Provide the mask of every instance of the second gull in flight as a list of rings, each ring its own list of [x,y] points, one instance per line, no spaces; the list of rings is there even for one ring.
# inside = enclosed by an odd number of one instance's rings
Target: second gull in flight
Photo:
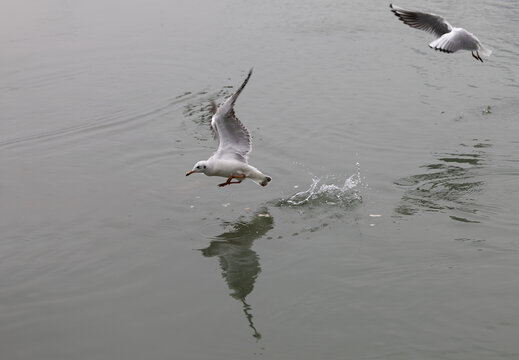
[[[484,47],[476,36],[462,28],[453,27],[441,16],[434,14],[408,10],[399,7],[392,4],[390,4],[391,11],[403,22],[411,27],[429,32],[434,34],[439,37],[428,45],[430,48],[448,53],[452,53],[461,50],[468,50],[472,52],[472,56],[478,60],[483,61],[478,52],[485,56],[490,56],[492,51]]]

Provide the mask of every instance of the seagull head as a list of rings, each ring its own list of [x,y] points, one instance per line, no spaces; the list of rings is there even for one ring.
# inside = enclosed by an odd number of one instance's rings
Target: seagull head
[[[194,166],[192,170],[186,173],[186,176],[188,176],[194,173],[205,173],[208,168],[208,166],[207,161],[198,161]]]

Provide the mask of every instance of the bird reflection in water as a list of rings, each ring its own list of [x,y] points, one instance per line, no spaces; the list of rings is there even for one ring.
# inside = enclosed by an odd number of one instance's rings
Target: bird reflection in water
[[[207,248],[201,249],[203,255],[207,257],[218,257],[223,277],[232,291],[230,295],[234,298],[242,302],[244,311],[250,327],[253,331],[253,337],[260,339],[261,335],[254,326],[253,317],[251,312],[252,308],[246,301],[246,297],[252,292],[256,280],[261,270],[258,254],[251,248],[254,241],[262,237],[275,226],[273,219],[266,208],[261,208],[253,214],[251,218],[247,219],[243,217],[234,222],[224,222],[222,225],[231,229],[214,237],[214,239]]]

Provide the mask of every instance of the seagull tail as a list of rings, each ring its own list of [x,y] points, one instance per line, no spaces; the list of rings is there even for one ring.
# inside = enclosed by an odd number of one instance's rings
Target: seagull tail
[[[260,174],[263,176],[248,176],[249,179],[253,181],[259,185],[263,187],[267,186],[272,179],[271,177],[263,174]]]
[[[249,165],[249,169],[246,173],[248,178],[253,181],[257,183],[259,185],[264,187],[268,185],[268,183],[273,179],[269,176],[264,174],[254,167]]]
[[[493,51],[485,47],[481,44],[478,44],[478,50],[481,54],[482,55],[487,57],[491,55]]]
[[[260,185],[264,187],[268,185],[268,183],[273,179],[269,176],[264,175],[263,179],[251,179]]]

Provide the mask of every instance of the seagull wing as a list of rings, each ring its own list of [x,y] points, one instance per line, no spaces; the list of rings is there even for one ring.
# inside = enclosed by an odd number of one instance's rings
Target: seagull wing
[[[242,123],[235,115],[233,107],[238,97],[252,75],[252,68],[246,78],[238,90],[221,105],[216,111],[212,118],[211,125],[218,137],[219,141],[219,146],[214,156],[219,158],[226,157],[232,157],[239,160],[247,161],[248,155],[251,150],[251,142],[249,132]]]
[[[458,51],[458,50],[469,49],[475,44],[473,39],[468,37],[461,33],[456,31],[452,31],[443,35],[429,44],[429,47],[433,48],[433,49],[448,53],[452,53]]]
[[[414,11],[407,10],[394,5],[390,4],[391,11],[403,22],[411,27],[429,32],[434,34],[439,37],[451,31],[453,27],[443,17],[438,15]]]

